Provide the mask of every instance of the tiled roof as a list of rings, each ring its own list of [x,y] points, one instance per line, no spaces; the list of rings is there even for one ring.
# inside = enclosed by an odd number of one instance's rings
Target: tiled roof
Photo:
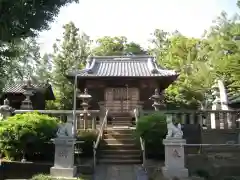
[[[45,100],[55,100],[55,98],[54,94],[52,90],[52,86],[50,84],[46,83],[39,83],[37,84],[35,83],[30,84],[35,88],[36,88],[36,90],[43,93],[44,95],[45,93]],[[25,91],[22,87],[27,84],[23,82],[18,82],[14,84],[9,84],[5,85],[5,86],[2,91],[4,95],[5,94],[21,94]]]
[[[22,87],[27,84],[23,82],[19,82],[14,84],[9,84],[5,85],[5,87],[3,89],[3,93],[23,93],[25,91]],[[46,89],[50,86],[52,85],[40,84],[41,83],[37,84],[32,84],[34,83],[31,84],[34,88],[39,89]]]
[[[171,70],[164,69],[156,64],[155,60],[153,57],[149,56],[135,56],[115,57],[111,56],[107,57],[103,57],[99,56],[101,57],[91,57],[88,61],[88,63],[85,69],[80,71],[72,71],[68,73],[68,76],[74,76],[77,74],[81,77],[136,77],[149,77],[176,76],[178,75],[175,71]]]

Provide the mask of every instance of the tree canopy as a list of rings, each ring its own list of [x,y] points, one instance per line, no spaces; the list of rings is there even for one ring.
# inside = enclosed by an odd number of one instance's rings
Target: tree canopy
[[[41,31],[49,29],[49,24],[53,21],[55,16],[59,13],[60,8],[70,3],[74,2],[78,2],[78,0],[53,0],[49,1],[37,0],[0,0],[0,88],[1,90],[3,85],[8,81],[19,79],[23,79],[27,74],[33,74],[36,69],[35,65],[38,63],[39,55],[39,47],[34,38]]]
[[[171,34],[158,29],[153,33],[153,37],[151,41],[153,47],[150,52],[155,55],[160,64],[168,68],[177,70],[180,74],[178,80],[166,90],[167,99],[168,103],[172,103],[179,106],[185,105],[195,108],[200,105],[201,105],[206,93],[208,92],[216,78],[223,80],[228,88],[229,93],[237,93],[238,89],[235,87],[240,87],[239,68],[240,63],[239,58],[240,58],[239,43],[233,40],[233,37],[240,34],[240,24],[238,23],[239,17],[237,15],[232,18],[228,18],[227,14],[223,12],[215,21],[213,25],[205,33],[202,39],[190,38],[181,35],[180,32]]]
[[[93,54],[96,55],[103,56],[126,55],[141,55],[146,54],[146,51],[138,44],[134,42],[128,42],[127,38],[123,36],[117,37],[112,37],[106,36],[96,40],[97,44],[97,47],[93,49]]]
[[[78,2],[78,0],[53,0],[49,1],[37,0],[9,0],[11,1],[5,0],[0,0],[0,41],[7,42],[17,39],[21,38],[32,37],[36,35],[40,31],[45,30],[49,28],[49,23],[53,21],[55,16],[58,14],[61,7],[73,2]]]

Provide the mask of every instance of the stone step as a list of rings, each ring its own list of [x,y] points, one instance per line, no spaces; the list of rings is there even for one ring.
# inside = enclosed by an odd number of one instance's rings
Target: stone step
[[[102,143],[107,144],[135,144],[136,140],[130,137],[131,138],[126,139],[116,138],[109,138],[105,139],[105,137]]]
[[[104,134],[103,137],[105,139],[132,139],[135,137],[131,134]]]
[[[134,125],[130,122],[125,122],[120,121],[116,122],[113,122],[112,125],[115,126],[132,126]]]
[[[134,130],[127,127],[121,127],[123,128],[119,127],[120,128],[114,127],[116,128],[113,128],[105,130],[104,135],[105,133],[108,134],[115,134],[113,135],[118,134],[131,134],[131,136],[134,132]]]
[[[115,128],[122,127],[131,127],[135,126],[130,123],[115,123],[111,125]]]
[[[141,155],[141,151],[138,149],[131,149],[133,150],[129,149],[131,150],[127,149],[123,149],[113,150],[105,149],[107,150],[101,150],[102,155],[103,154],[112,155],[123,155],[121,154],[128,155]]]
[[[114,117],[131,117],[131,113],[129,112],[109,112],[109,116]]]
[[[110,154],[101,154],[100,157],[100,159],[138,159],[136,160],[141,159],[141,155],[139,154],[116,154],[118,155]]]
[[[98,162],[102,164],[141,164],[142,162],[142,160],[140,159],[99,159],[99,160]]]
[[[125,123],[123,122],[127,123],[131,123],[131,125],[133,121],[129,120],[116,119],[112,121],[112,124],[117,123]]]
[[[132,121],[132,117],[120,116],[122,117],[113,117],[113,121]]]
[[[124,150],[134,150],[139,148],[135,145],[137,144],[100,144],[100,149],[103,150],[103,149],[106,150],[121,150],[119,149]]]

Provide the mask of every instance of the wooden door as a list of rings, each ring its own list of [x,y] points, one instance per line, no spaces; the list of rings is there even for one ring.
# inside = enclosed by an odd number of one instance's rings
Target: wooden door
[[[105,102],[106,108],[107,108],[112,112],[129,112],[136,108],[137,104],[139,100],[139,92],[137,88],[132,88],[123,87],[119,88],[107,88],[105,91]]]

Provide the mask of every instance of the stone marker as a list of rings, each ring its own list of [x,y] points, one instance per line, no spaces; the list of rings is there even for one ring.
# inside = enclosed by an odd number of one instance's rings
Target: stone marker
[[[73,136],[73,122],[71,118],[68,118],[67,122],[63,125],[60,126],[57,133],[57,138],[54,139],[53,142],[55,145],[55,150],[54,167],[51,167],[50,172],[51,175],[57,177],[64,177],[68,178],[75,177],[77,172],[77,168],[74,165],[74,153],[76,140]]]
[[[165,147],[165,165],[162,169],[162,173],[165,178],[175,178],[173,177],[182,178],[187,178],[188,176],[188,169],[185,168],[185,160],[184,147],[186,144],[186,140],[182,138],[183,134],[181,129],[181,125],[179,123],[177,127],[173,124],[172,119],[168,117],[167,120],[167,125],[168,133],[166,137],[167,138],[163,140],[163,143]]]
[[[77,172],[77,169],[75,165],[74,167],[74,153],[75,139],[70,137],[59,137],[54,139],[55,148],[55,152],[54,167],[51,167],[50,172],[51,175],[57,177],[75,177]]]
[[[163,172],[164,177],[169,178],[177,177],[180,178],[187,178],[188,176],[188,169],[185,168],[185,164],[184,147],[185,143],[186,145],[186,140],[184,139],[165,139],[164,138],[163,143],[165,146],[165,165],[162,169],[162,174]]]

